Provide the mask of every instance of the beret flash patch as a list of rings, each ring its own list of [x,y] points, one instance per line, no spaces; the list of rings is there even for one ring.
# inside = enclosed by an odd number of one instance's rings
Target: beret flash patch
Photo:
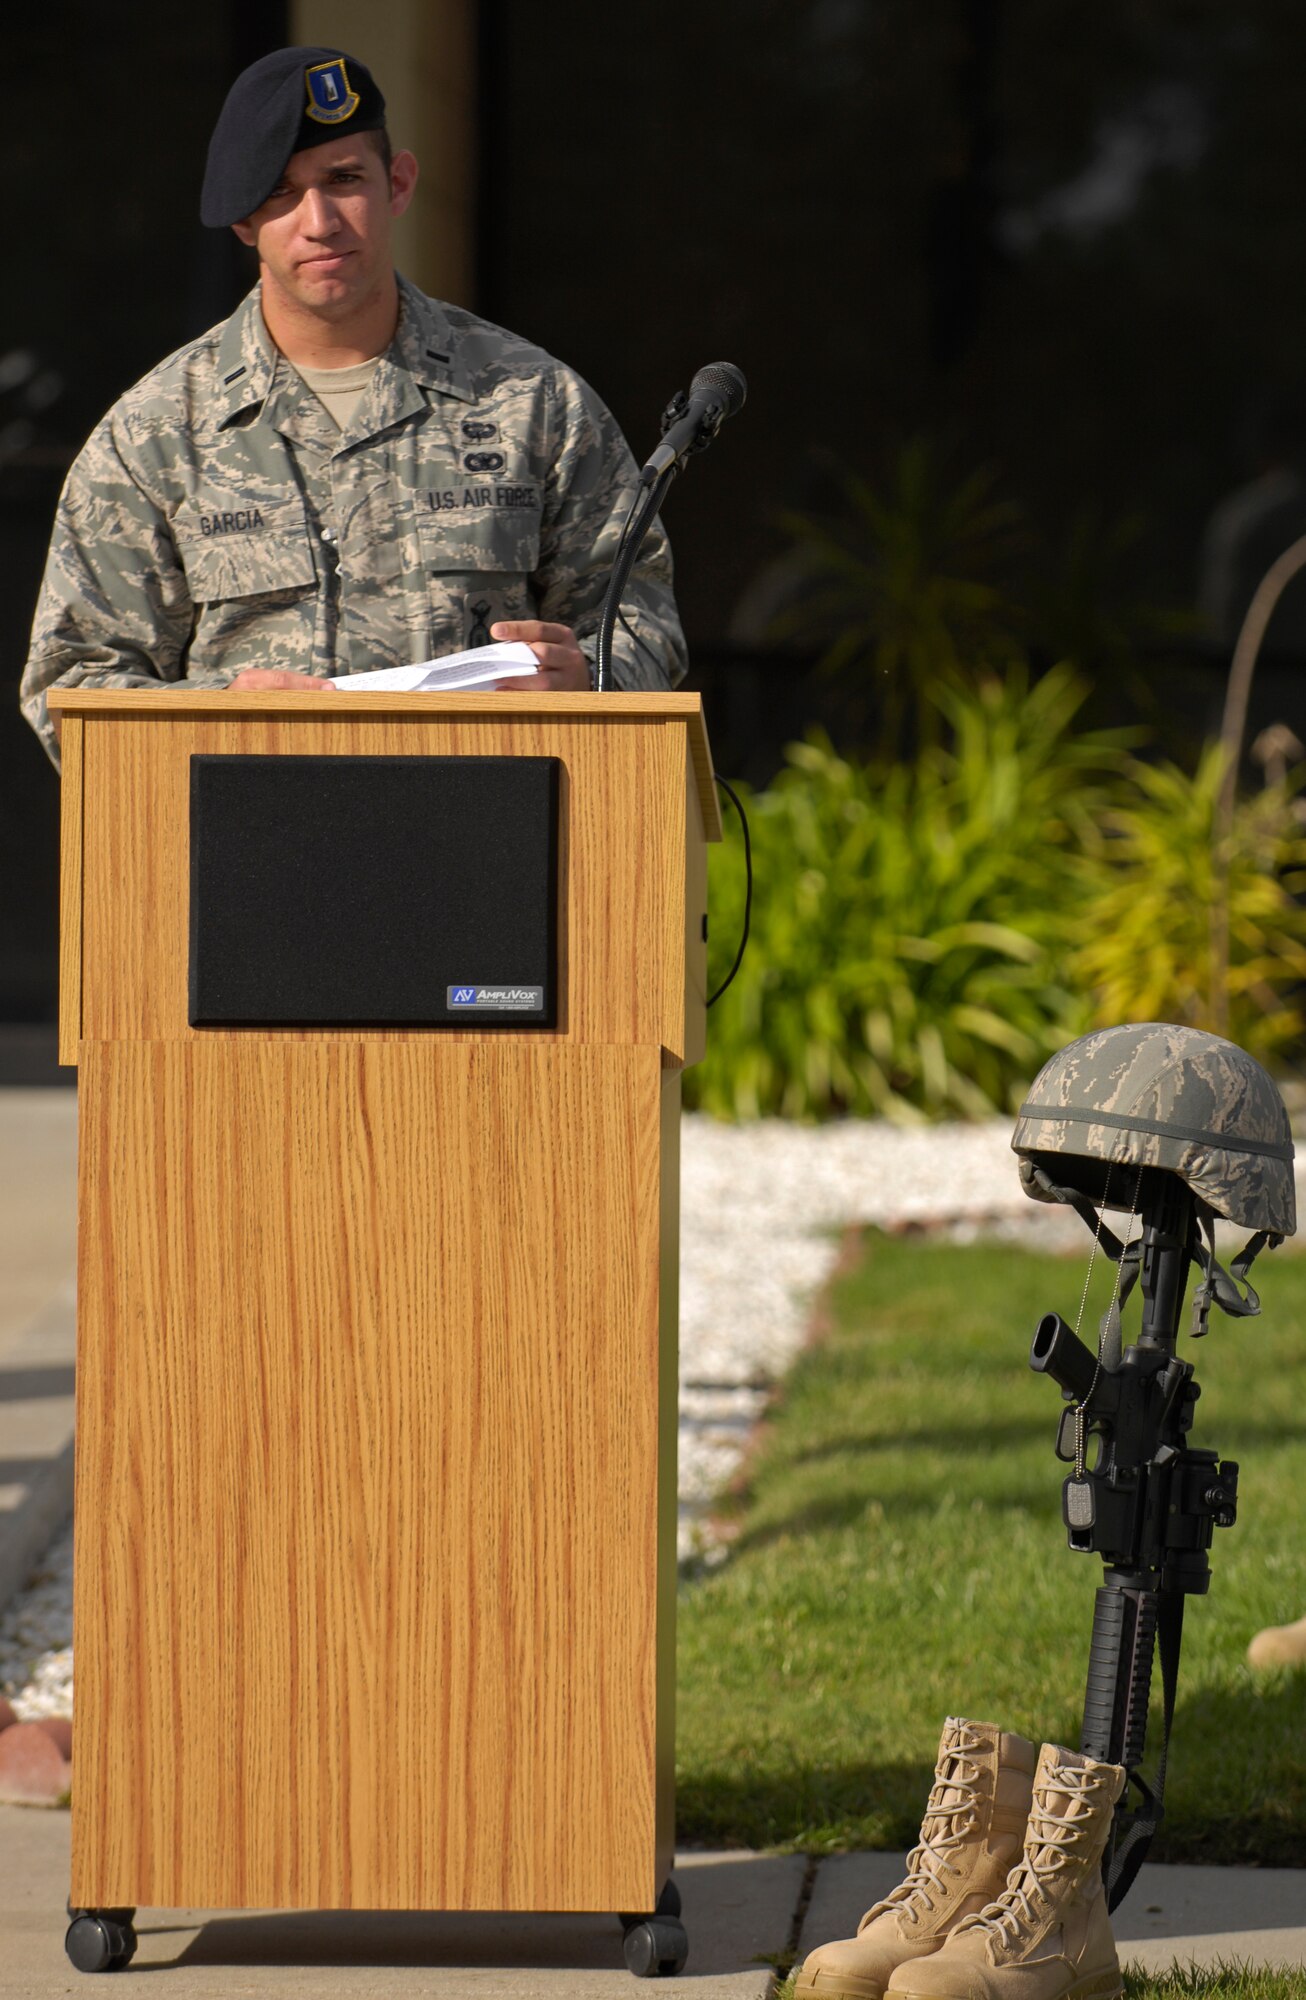
[[[360,98],[350,85],[344,59],[339,57],[310,67],[305,72],[307,95],[306,115],[319,123],[332,124],[344,122],[358,109]]]

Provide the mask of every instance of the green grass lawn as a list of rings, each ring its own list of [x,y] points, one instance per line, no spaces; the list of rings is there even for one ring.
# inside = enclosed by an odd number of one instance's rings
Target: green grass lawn
[[[678,1832],[681,1841],[809,1849],[910,1846],[915,1840],[944,1716],[957,1713],[1072,1746],[1077,1743],[1098,1559],[1069,1551],[1059,1511],[1063,1468],[1052,1452],[1061,1392],[1027,1369],[1028,1344],[1039,1316],[1055,1307],[1074,1325],[1086,1258],[1049,1258],[994,1245],[964,1247],[868,1234],[860,1262],[833,1286],[826,1337],[800,1360],[775,1407],[732,1513],[737,1535],[729,1561],[681,1589]],[[1160,1858],[1306,1866],[1306,1673],[1252,1676],[1242,1656],[1253,1631],[1306,1613],[1306,1260],[1278,1255],[1257,1265],[1264,1316],[1239,1323],[1214,1312],[1210,1338],[1180,1345],[1204,1388],[1191,1440],[1241,1462],[1240,1520],[1214,1539],[1211,1595],[1189,1600]],[[1092,1344],[1112,1274],[1100,1262],[1085,1324]],[[1161,1724],[1159,1677],[1154,1692],[1154,1743]],[[1126,1311],[1126,1339],[1137,1326],[1137,1305]]]

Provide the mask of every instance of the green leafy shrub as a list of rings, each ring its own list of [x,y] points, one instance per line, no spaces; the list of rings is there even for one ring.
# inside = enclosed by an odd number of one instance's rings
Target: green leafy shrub
[[[818,1118],[843,1112],[876,1113],[904,1120],[946,1115],[982,1116],[1015,1107],[1025,1082],[1052,1050],[1088,1025],[1087,998],[1067,974],[1093,821],[1105,805],[1122,738],[1074,733],[1072,725],[1086,686],[1070,669],[1057,668],[1032,685],[1022,665],[969,689],[944,684],[932,690],[948,739],[923,751],[912,766],[852,764],[819,738],[790,749],[790,767],[749,805],[756,879],[752,939],[737,979],[712,1014],[708,1059],[687,1077],[687,1100],[722,1115]],[[713,852],[713,936],[723,960],[737,936],[743,898],[742,845],[736,840]]]
[[[1300,1040],[1306,1027],[1300,999],[1306,987],[1306,908],[1298,899],[1306,885],[1306,836],[1298,810],[1301,784],[1297,775],[1240,801],[1235,809],[1228,868],[1229,952],[1224,1016],[1216,1003],[1210,912],[1218,890],[1213,863],[1213,823],[1222,767],[1219,745],[1209,744],[1192,776],[1168,762],[1153,766],[1128,758],[1121,772],[1116,796],[1090,830],[1089,850],[1098,887],[1081,908],[1082,940],[1071,962],[1072,975],[1091,992],[1095,1020],[1103,1024],[1157,1018],[1225,1032],[1264,1062],[1282,1059]]]
[[[1033,683],[1019,665],[970,689],[945,681],[931,690],[945,736],[909,764],[850,762],[819,737],[791,748],[789,769],[749,803],[756,876],[752,938],[738,977],[712,1014],[708,1059],[686,1077],[686,1101],[721,1115],[821,1118],[848,1112],[910,1120],[1012,1111],[1046,1055],[1089,1027],[1160,1018],[1227,1033],[1263,1061],[1281,1063],[1306,1032],[1306,841],[1300,773],[1239,802],[1228,853],[1229,949],[1226,1026],[1214,1004],[1212,825],[1221,767],[1218,746],[1209,746],[1193,775],[1129,755],[1126,732],[1087,735],[1073,727],[1086,684],[1066,666]],[[744,894],[742,844],[734,838],[712,855],[713,978],[722,978],[739,929]]]

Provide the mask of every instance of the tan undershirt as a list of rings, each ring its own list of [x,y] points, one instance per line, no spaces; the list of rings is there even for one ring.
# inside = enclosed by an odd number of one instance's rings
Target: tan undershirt
[[[322,403],[338,427],[343,431],[349,426],[377,368],[380,357],[375,356],[363,362],[333,369],[313,368],[299,364],[297,372]]]

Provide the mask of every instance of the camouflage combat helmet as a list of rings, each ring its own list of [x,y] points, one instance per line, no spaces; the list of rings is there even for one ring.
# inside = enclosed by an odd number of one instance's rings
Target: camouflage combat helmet
[[[1262,1066],[1238,1046],[1212,1034],[1172,1024],[1152,1023],[1116,1027],[1085,1036],[1060,1051],[1042,1068],[1021,1108],[1012,1141],[1026,1191],[1037,1199],[1061,1199],[1032,1155],[1068,1155],[1106,1163],[1163,1168],[1180,1176],[1205,1208],[1237,1225],[1278,1238],[1296,1233],[1294,1151],[1287,1112],[1277,1087]]]

